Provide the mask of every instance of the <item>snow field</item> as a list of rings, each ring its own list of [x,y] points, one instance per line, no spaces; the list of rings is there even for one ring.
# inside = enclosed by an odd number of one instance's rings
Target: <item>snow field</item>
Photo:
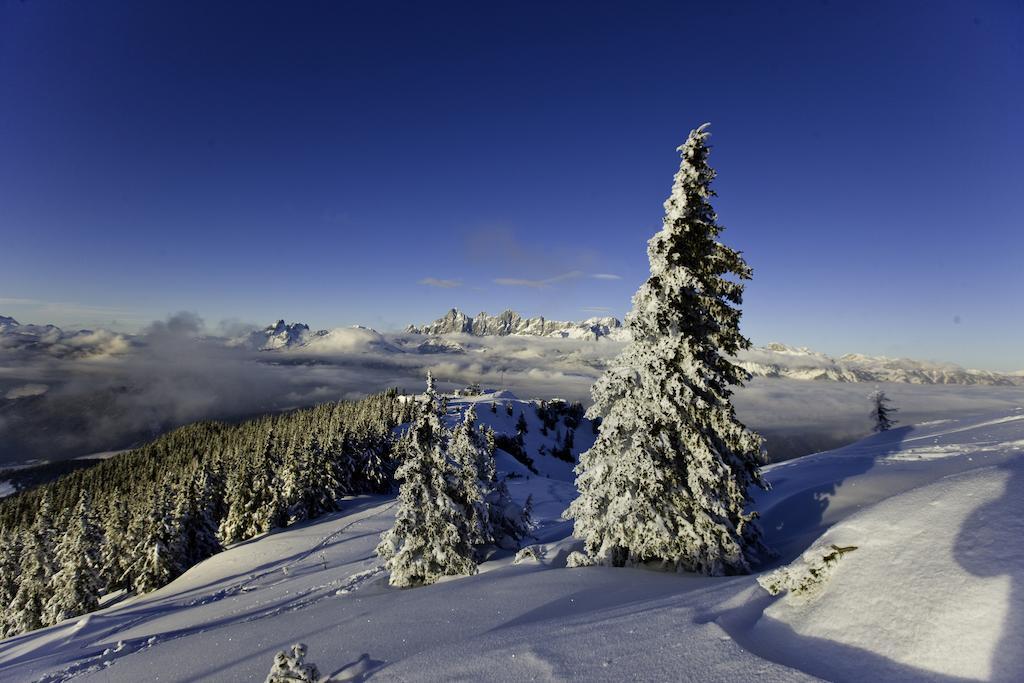
[[[394,514],[392,497],[366,496],[346,500],[343,512],[237,545],[199,565],[159,591],[123,600],[91,615],[0,642],[0,681],[263,681],[276,652],[300,641],[309,645],[308,657],[329,680],[493,680],[700,681],[1019,680],[1024,679],[1024,497],[1024,411],[981,418],[953,418],[926,425],[899,427],[843,448],[765,468],[774,490],[757,495],[767,542],[781,552],[774,566],[800,567],[802,559],[835,545],[858,548],[841,556],[828,579],[810,593],[769,595],[752,576],[716,579],[638,569],[563,568],[567,552],[579,547],[561,513],[576,494],[572,483],[552,475],[515,478],[508,485],[515,500],[535,499],[537,556],[514,563],[514,553],[499,553],[480,566],[480,574],[409,590],[392,589],[372,550]],[[926,448],[943,454],[942,458],[912,457]],[[480,404],[478,416],[502,420]]]

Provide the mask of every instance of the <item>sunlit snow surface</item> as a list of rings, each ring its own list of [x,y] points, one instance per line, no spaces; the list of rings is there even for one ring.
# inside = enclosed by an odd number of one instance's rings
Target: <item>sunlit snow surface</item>
[[[713,579],[632,569],[563,569],[566,553],[574,547],[570,524],[559,517],[574,493],[567,468],[550,459],[537,461],[543,475],[509,482],[516,498],[534,497],[542,559],[515,565],[507,555],[482,564],[480,574],[412,590],[391,589],[372,551],[379,533],[390,525],[393,499],[369,496],[348,500],[342,513],[244,543],[208,560],[160,591],[123,601],[89,617],[0,642],[0,680],[163,681],[263,681],[275,651],[301,640],[309,645],[309,659],[334,680],[527,680],[534,679],[747,681],[752,680],[1024,680],[1024,410],[978,418],[951,418],[916,427],[902,427],[838,450],[772,466],[766,471],[774,490],[757,497],[769,542],[780,551],[779,565],[818,545],[858,546],[842,558],[828,582],[813,594],[770,597],[752,577]],[[480,405],[481,418],[503,419]]]

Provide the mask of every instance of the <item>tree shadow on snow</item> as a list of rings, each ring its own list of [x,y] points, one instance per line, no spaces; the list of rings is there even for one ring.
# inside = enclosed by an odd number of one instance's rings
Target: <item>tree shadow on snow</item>
[[[755,500],[752,508],[760,512],[760,521],[767,545],[778,554],[777,561],[761,569],[789,563],[801,554],[834,523],[825,517],[835,496],[846,480],[870,471],[880,459],[900,450],[902,442],[910,431],[911,427],[900,427],[876,435],[864,444],[834,452],[806,456],[780,465],[770,471],[768,478],[772,483],[772,489],[766,492],[758,490],[752,492]]]
[[[1010,585],[1000,641],[992,656],[990,681],[1024,681],[1024,525],[1021,521],[1024,517],[1024,452],[1012,460],[998,468],[1010,472],[1004,494],[998,499],[980,506],[970,514],[961,527],[954,545],[954,556],[961,567],[975,576],[992,578],[1009,575]]]
[[[386,666],[386,662],[372,659],[368,653],[363,653],[357,660],[346,665],[329,676],[326,680],[332,682],[339,682],[343,681],[350,682],[362,682],[368,680],[375,673],[379,671]]]

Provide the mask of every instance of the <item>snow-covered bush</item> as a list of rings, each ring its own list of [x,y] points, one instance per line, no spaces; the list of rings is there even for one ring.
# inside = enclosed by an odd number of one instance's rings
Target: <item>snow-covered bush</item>
[[[514,559],[514,564],[520,564],[527,561],[532,561],[538,563],[542,562],[546,554],[546,550],[543,545],[535,545],[522,547],[517,553]]]
[[[683,158],[665,209],[663,227],[649,242],[650,277],[635,294],[627,323],[633,340],[594,386],[590,418],[602,418],[598,439],[590,450],[582,454],[576,470],[580,494],[567,511],[590,557],[602,564],[618,566],[656,563],[666,568],[715,575],[745,573],[766,553],[754,513],[744,513],[751,485],[765,487],[759,471],[761,439],[738,422],[731,402],[732,388],[749,375],[729,359],[751,344],[739,331],[742,283],[753,274],[739,253],[718,241],[721,230],[710,201],[715,173],[709,165],[706,126],[699,127],[679,149]]]
[[[757,579],[760,585],[772,595],[777,595],[785,591],[795,594],[811,594],[826,583],[839,561],[844,555],[857,549],[857,546],[841,546],[833,545],[812,548],[791,564],[761,576]]]
[[[317,683],[320,679],[320,674],[316,665],[305,661],[307,650],[306,644],[299,643],[292,646],[289,652],[281,651],[276,653],[272,667],[264,683]]]
[[[574,568],[592,566],[598,563],[595,560],[585,553],[580,551],[573,551],[566,557],[566,568]]]

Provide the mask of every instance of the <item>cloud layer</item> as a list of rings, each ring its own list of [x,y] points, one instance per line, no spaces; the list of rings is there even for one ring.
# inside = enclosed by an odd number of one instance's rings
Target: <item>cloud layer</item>
[[[429,343],[419,335],[383,335],[365,328],[334,329],[296,350],[262,352],[228,347],[193,314],[180,314],[151,325],[136,339],[96,332],[95,345],[61,357],[39,349],[0,349],[0,463],[40,458],[55,459],[126,447],[180,424],[207,418],[226,419],[363,395],[392,386],[419,392],[428,367],[445,390],[477,382],[486,387],[505,388],[522,397],[557,397],[588,402],[590,386],[624,346],[619,342],[511,336],[499,337],[445,336],[443,344]],[[735,400],[740,419],[766,436],[774,459],[834,446],[866,435],[870,428],[867,397],[873,384],[759,378],[737,392]],[[883,385],[906,423],[965,413],[1001,410],[1024,404],[1023,387],[891,385]]]

